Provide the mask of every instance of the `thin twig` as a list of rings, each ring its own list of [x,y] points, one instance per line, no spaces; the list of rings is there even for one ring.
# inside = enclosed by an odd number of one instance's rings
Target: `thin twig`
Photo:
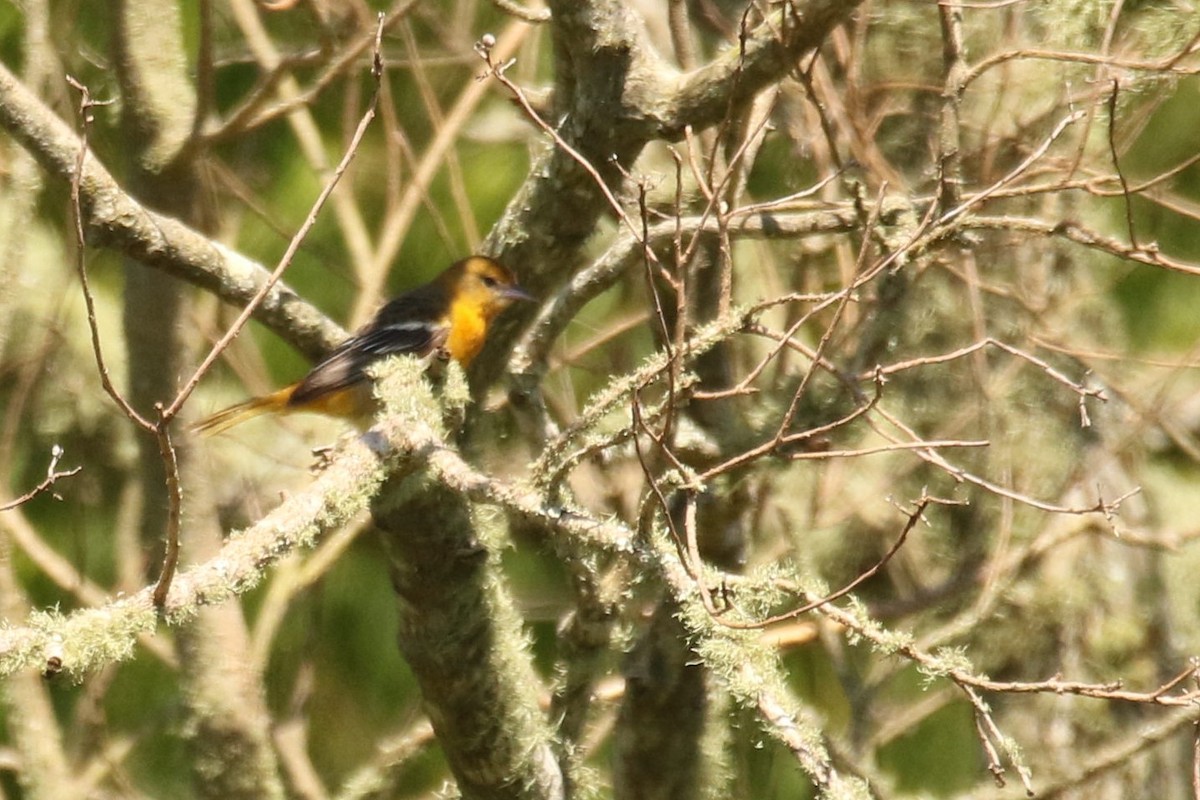
[[[1135,231],[1130,189],[1120,165],[1118,150],[1116,142],[1116,120],[1118,108],[1118,96],[1120,85],[1115,77],[1112,81],[1112,91],[1108,100],[1108,106],[1109,116],[1107,130],[1107,139],[1114,169],[1120,182],[1123,194],[1125,214],[1130,246],[1135,249],[1139,249],[1138,243]]]
[[[73,476],[80,472],[83,467],[77,466],[68,470],[58,470],[57,466],[64,452],[60,445],[54,444],[51,450],[51,459],[47,469],[47,474],[39,484],[19,497],[0,505],[0,512],[7,511],[18,507],[28,502],[40,494],[50,489],[60,479]]]
[[[323,206],[338,184],[354,157],[369,125],[375,116],[383,70],[381,44],[383,15],[377,24],[374,54],[371,73],[376,85],[370,103],[359,124],[343,157],[312,206],[304,222],[294,235],[276,267],[218,342],[212,348],[171,403],[163,412],[164,417],[169,420],[175,416],[204,376],[224,351],[240,333],[272,288],[280,279],[314,225]]]
[[[101,341],[94,297],[90,289],[86,266],[86,241],[80,188],[85,160],[89,152],[89,137],[91,124],[94,120],[93,108],[108,105],[116,101],[96,101],[92,99],[90,89],[68,74],[66,81],[80,93],[80,128],[79,133],[80,141],[76,164],[71,184],[71,200],[75,226],[77,250],[76,257],[76,269],[79,276],[84,297],[92,347],[102,385],[105,391],[127,417],[146,430],[153,430],[153,423],[141,416],[123,396],[112,381],[106,362]]]
[[[359,267],[359,292],[350,316],[353,327],[364,321],[376,310],[397,255],[423,202],[427,204],[430,188],[478,106],[487,95],[485,82],[476,81],[463,88],[446,114],[444,124],[435,127],[433,138],[425,147],[419,158],[413,157],[415,164],[407,185],[389,210],[381,226],[373,256]],[[492,56],[503,58],[516,51],[530,31],[529,25],[514,20],[496,38]]]
[[[753,629],[769,627],[801,616],[848,595],[863,583],[878,574],[891,560],[905,543],[910,532],[921,518],[926,508],[932,503],[947,505],[964,505],[963,501],[948,500],[923,494],[917,501],[898,537],[885,554],[873,565],[841,588],[820,598],[788,611],[748,623],[736,622],[718,618],[722,624],[735,629]]]
[[[832,339],[853,296],[854,291],[861,283],[858,277],[863,274],[870,248],[871,236],[863,235],[854,275],[847,286],[843,288],[840,299],[835,306],[832,318],[826,326],[812,356],[814,364],[821,362]],[[814,368],[805,373],[793,395],[789,406],[776,429],[775,442],[780,443],[787,436],[806,390],[816,373]],[[866,230],[871,231],[878,222],[887,187],[884,185],[880,190],[875,204],[866,225]]]
[[[492,51],[495,39],[486,37],[475,44],[475,50],[489,67],[483,77],[492,76],[511,92],[530,120],[548,135],[559,147],[588,172],[618,218],[638,243],[645,248],[646,244],[639,230],[595,166],[582,154],[562,137],[555,128],[545,121],[533,106],[525,94],[505,73],[514,61],[498,62],[493,58]],[[648,257],[655,263],[659,262],[655,253],[647,248]]]
[[[932,356],[920,357],[890,364],[884,367],[877,368],[881,375],[889,376],[913,368],[948,362],[976,352],[988,346],[994,347],[1028,362],[1037,367],[1053,380],[1067,387],[1082,398],[1092,397],[1103,402],[1107,399],[1102,389],[1093,389],[1072,380],[1040,358],[992,337],[983,340],[948,353]],[[869,375],[864,374],[859,378],[866,379]]]
[[[88,87],[67,75],[68,82],[81,94],[80,105],[81,122],[79,155],[72,181],[72,207],[75,220],[77,243],[76,266],[84,296],[93,350],[102,384],[105,390],[127,417],[146,432],[154,436],[163,461],[168,500],[168,512],[164,537],[166,543],[163,562],[153,595],[154,606],[162,609],[178,562],[180,521],[182,517],[182,488],[178,472],[178,464],[168,428],[169,418],[163,415],[161,404],[156,405],[159,415],[158,421],[152,421],[138,413],[113,384],[105,362],[93,296],[88,282],[86,266],[86,250],[80,192],[84,161],[88,152],[88,134],[93,117],[92,110],[95,106],[106,104],[93,102]]]
[[[346,47],[326,67],[308,87],[266,109],[261,108],[275,91],[281,81],[290,74],[295,65],[290,59],[281,59],[258,83],[245,99],[220,126],[205,132],[201,142],[206,148],[230,140],[309,105],[337,79],[353,70],[359,56],[373,46],[377,36],[372,33],[363,36]],[[418,0],[398,0],[386,14],[383,25],[385,32],[402,19],[417,5]]]

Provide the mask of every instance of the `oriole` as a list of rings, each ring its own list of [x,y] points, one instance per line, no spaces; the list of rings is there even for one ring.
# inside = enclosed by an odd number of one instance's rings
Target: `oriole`
[[[491,321],[514,301],[534,299],[518,285],[513,273],[494,259],[475,255],[455,263],[428,283],[400,295],[384,305],[369,324],[336,348],[301,380],[275,392],[248,400],[218,412],[194,424],[194,430],[212,435],[259,414],[309,411],[344,417],[363,416],[373,408],[366,366],[388,355],[409,353],[424,357],[440,350],[466,367],[482,348]]]

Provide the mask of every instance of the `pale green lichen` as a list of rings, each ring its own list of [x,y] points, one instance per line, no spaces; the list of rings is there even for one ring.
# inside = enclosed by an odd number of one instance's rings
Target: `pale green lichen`
[[[646,358],[638,368],[623,376],[612,379],[601,392],[591,400],[574,423],[548,444],[533,467],[534,480],[539,486],[553,485],[566,469],[580,458],[579,452],[592,452],[595,448],[622,441],[630,435],[627,421],[606,435],[597,433],[614,413],[628,420],[628,405],[634,393],[643,391],[653,382],[664,377],[671,363],[672,353],[659,351]],[[744,327],[749,311],[744,308],[731,310],[729,315],[698,330],[689,341],[687,351],[681,355],[685,366]],[[651,409],[658,405],[651,402],[644,415],[648,420],[653,418]]]
[[[427,425],[440,436],[445,436],[441,405],[435,397],[432,385],[427,378],[425,361],[412,356],[396,356],[367,368],[374,381],[374,396],[380,402],[384,415]],[[448,383],[452,384],[456,393],[460,392],[459,382],[463,380],[458,365],[452,362],[446,365]],[[457,370],[458,378],[451,377]]]
[[[127,660],[133,655],[136,636],[153,631],[158,622],[157,615],[152,607],[126,599],[101,608],[64,615],[57,611],[35,611],[30,615],[29,626],[43,636],[35,649],[23,653],[24,657],[18,660],[14,652],[4,665],[4,675],[31,661],[45,661],[49,655],[56,655],[61,661],[61,668],[78,681],[88,672],[102,666]]]

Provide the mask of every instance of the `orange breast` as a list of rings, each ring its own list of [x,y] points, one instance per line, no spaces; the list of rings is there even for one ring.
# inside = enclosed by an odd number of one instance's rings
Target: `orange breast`
[[[456,304],[451,311],[451,327],[445,346],[451,357],[465,367],[478,354],[484,344],[487,328],[487,320],[474,309],[465,307],[464,304]]]

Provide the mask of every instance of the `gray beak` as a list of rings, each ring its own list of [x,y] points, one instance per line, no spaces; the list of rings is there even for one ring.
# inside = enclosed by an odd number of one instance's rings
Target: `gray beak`
[[[500,293],[504,298],[514,301],[536,302],[536,298],[517,285],[511,285],[503,288]]]

